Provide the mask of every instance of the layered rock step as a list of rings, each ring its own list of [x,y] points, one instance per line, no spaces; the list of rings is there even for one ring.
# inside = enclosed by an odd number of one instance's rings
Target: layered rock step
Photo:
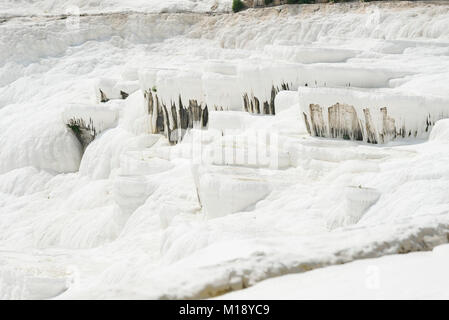
[[[308,88],[300,87],[299,92],[299,105],[307,129],[310,134],[317,137],[362,141],[374,144],[384,144],[396,139],[411,138],[427,138],[435,122],[449,116],[449,100],[432,96],[421,96],[405,95],[389,89],[375,90],[324,88]]]
[[[116,126],[119,115],[119,109],[113,105],[68,105],[63,114],[63,120],[67,127],[71,129],[82,146],[83,150],[85,150],[89,144],[93,141],[98,134],[107,129]]]

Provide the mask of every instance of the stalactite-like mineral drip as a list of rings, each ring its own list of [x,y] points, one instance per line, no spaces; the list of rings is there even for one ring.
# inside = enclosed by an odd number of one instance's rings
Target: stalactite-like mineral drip
[[[267,110],[267,114],[270,114],[275,115],[275,98],[279,90],[276,90],[274,86],[272,86],[271,93],[271,97],[268,112]]]
[[[382,123],[383,127],[380,136],[383,144],[397,137],[395,122],[395,120],[394,119],[388,116],[387,109],[386,107],[381,107],[380,110],[382,114]]]
[[[275,99],[277,94],[281,91],[286,90],[290,90],[290,85],[287,83],[281,83],[280,87],[272,85],[271,92],[269,100],[262,100],[252,94],[250,99],[248,93],[243,93],[243,103],[244,111],[255,114],[275,115]]]
[[[249,112],[250,112],[250,105],[248,95],[246,92],[243,96],[244,110],[244,111]]]
[[[205,128],[208,124],[208,110],[206,105],[199,104],[197,100],[193,99],[189,100],[189,104],[186,108],[182,102],[182,98],[180,95],[179,97],[177,106],[175,101],[171,101],[169,107],[155,94],[154,94],[149,90],[145,92],[144,96],[147,101],[147,108],[150,119],[151,126],[150,131],[154,134],[164,134],[172,145],[181,141],[188,129],[197,128]]]
[[[310,126],[307,115],[306,113],[303,113],[304,120],[306,125],[306,129],[308,133],[308,134],[312,134]]]
[[[363,110],[365,118],[366,134],[367,133],[366,141],[369,143],[377,144],[378,142],[377,132],[375,128],[374,124],[371,117],[370,110],[367,108],[363,109]]]
[[[90,118],[87,124],[84,119],[76,118],[72,118],[66,123],[67,127],[71,129],[82,146],[84,151],[90,143],[94,140],[97,134],[97,130],[94,125],[92,119]]]
[[[349,105],[336,103],[336,104],[328,108],[328,121],[330,132],[330,138],[342,138],[346,140],[352,140],[363,141],[363,135],[361,127],[356,111],[354,107]]]
[[[312,131],[313,135],[320,137],[327,137],[327,128],[324,122],[321,105],[316,104],[310,104],[310,111],[312,126]]]
[[[100,92],[100,101],[103,103],[110,101],[109,100],[101,89],[99,90]]]

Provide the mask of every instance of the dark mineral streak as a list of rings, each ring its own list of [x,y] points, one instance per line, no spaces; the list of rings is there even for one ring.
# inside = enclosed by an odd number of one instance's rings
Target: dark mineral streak
[[[67,127],[71,129],[82,146],[84,151],[90,143],[94,140],[97,134],[97,130],[94,126],[92,119],[90,117],[87,123],[83,119],[77,118],[72,118],[67,122]]]
[[[199,104],[197,100],[193,99],[189,100],[188,106],[183,105],[181,96],[179,96],[178,102],[171,101],[169,107],[167,107],[166,103],[159,98],[152,90],[147,90],[144,95],[147,102],[147,109],[152,125],[152,133],[157,134],[164,134],[168,139],[171,144],[175,144],[181,141],[187,130],[193,128],[207,128],[208,122],[208,109],[206,105]]]
[[[244,111],[255,114],[275,115],[275,98],[278,93],[285,90],[290,90],[291,85],[287,83],[283,83],[279,86],[272,86],[270,100],[268,101],[262,101],[257,97],[252,94],[244,93],[243,96],[243,103]]]

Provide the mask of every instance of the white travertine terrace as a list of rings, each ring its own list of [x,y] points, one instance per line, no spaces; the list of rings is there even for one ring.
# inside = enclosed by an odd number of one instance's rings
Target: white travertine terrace
[[[64,3],[79,5],[82,15],[75,29],[62,14],[63,2],[21,1],[0,0],[0,42],[9,50],[0,50],[0,298],[7,298],[148,298],[152,299],[207,298],[246,288],[266,279],[318,269],[329,276],[328,267],[339,263],[345,271],[353,260],[396,255],[395,267],[407,260],[398,254],[442,248],[449,240],[449,125],[448,118],[449,82],[449,5],[445,2],[402,1],[285,6],[229,13],[229,1],[128,1],[118,0],[96,1],[72,0]],[[436,275],[432,282],[412,276],[406,284],[439,287],[428,296],[440,298],[435,292],[447,291],[446,273],[423,269],[421,273]]]
[[[449,116],[449,99],[440,98],[438,97],[396,93],[389,89],[372,91],[352,89],[308,88],[299,88],[300,109],[309,132],[312,136],[364,141],[370,143],[385,143],[398,138],[427,138],[434,124],[439,120]]]

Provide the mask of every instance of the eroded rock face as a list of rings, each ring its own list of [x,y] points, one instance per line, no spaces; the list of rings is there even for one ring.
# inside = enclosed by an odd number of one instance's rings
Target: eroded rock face
[[[383,144],[389,140],[396,138],[397,135],[395,121],[394,119],[388,116],[387,107],[382,107],[384,108],[380,108],[380,110],[382,114],[382,130],[380,134],[380,139]]]
[[[97,131],[91,118],[87,123],[84,119],[78,118],[71,118],[66,125],[71,129],[81,144],[84,151],[90,143],[94,140],[97,134]]]
[[[329,133],[331,138],[338,138],[348,140],[354,140],[363,141],[363,135],[359,119],[358,119],[356,111],[354,107],[346,104],[342,104],[336,103],[336,104],[328,108],[328,113]]]
[[[254,114],[275,115],[275,99],[277,94],[281,91],[286,90],[290,90],[290,85],[287,83],[283,83],[279,86],[272,86],[271,91],[271,95],[269,100],[263,101],[256,97],[252,94],[244,93],[243,97],[243,101],[244,111]]]
[[[64,124],[73,132],[85,151],[87,147],[100,133],[109,128],[115,127],[117,125],[119,116],[119,109],[111,105],[101,105],[97,104],[93,105],[77,104],[68,104],[62,114]]]
[[[147,109],[150,119],[150,132],[154,134],[163,134],[166,136],[170,143],[175,144],[181,141],[188,129],[195,128],[207,128],[208,122],[208,106],[199,102],[193,99],[189,100],[188,106],[184,106],[180,95],[178,102],[171,101],[170,105],[168,105],[159,98],[156,92],[155,92],[150,89],[145,91],[144,96],[147,103]]]
[[[387,107],[382,107],[378,109],[380,116],[380,122],[377,127],[373,119],[371,112],[375,110],[364,108],[360,119],[354,106],[346,104],[337,103],[324,109],[318,104],[309,104],[309,115],[303,111],[303,118],[305,122],[307,130],[312,136],[327,138],[334,138],[347,140],[364,141],[368,143],[376,144],[380,143],[382,144],[398,138],[417,137],[417,130],[406,129],[405,125],[398,126],[394,118],[389,115]],[[425,121],[426,133],[432,125],[430,114]],[[327,111],[327,121],[325,121],[325,111]]]
[[[366,109],[363,110],[365,118],[366,139],[366,141],[369,143],[377,144],[379,140],[378,139],[378,135],[374,124],[371,115],[370,110],[366,108]]]
[[[108,102],[109,100],[105,94],[101,89],[99,89],[100,97],[100,102],[103,103]]]
[[[312,135],[320,137],[328,137],[328,132],[327,127],[324,121],[323,116],[322,109],[320,105],[316,104],[310,104],[310,108],[311,122],[312,123],[311,130]]]
[[[387,108],[380,108],[383,115],[383,126],[382,131],[378,133],[373,123],[369,109],[363,109],[365,121],[361,121],[358,116],[356,110],[352,105],[337,103],[327,108],[328,121],[326,122],[323,113],[323,108],[318,104],[310,104],[310,126],[307,114],[303,113],[305,123],[307,129],[311,135],[326,138],[334,138],[347,140],[364,141],[375,144],[379,142],[378,135],[382,144],[390,139],[396,137],[396,129],[394,125],[394,119],[390,118],[387,113]]]
[[[429,95],[404,94],[395,90],[387,89],[379,89],[374,92],[365,89],[351,88],[298,87],[298,93],[299,109],[308,132],[313,136],[361,141],[374,144],[384,144],[397,139],[427,139],[434,124],[440,120],[449,117],[449,99],[445,97],[440,97]]]

